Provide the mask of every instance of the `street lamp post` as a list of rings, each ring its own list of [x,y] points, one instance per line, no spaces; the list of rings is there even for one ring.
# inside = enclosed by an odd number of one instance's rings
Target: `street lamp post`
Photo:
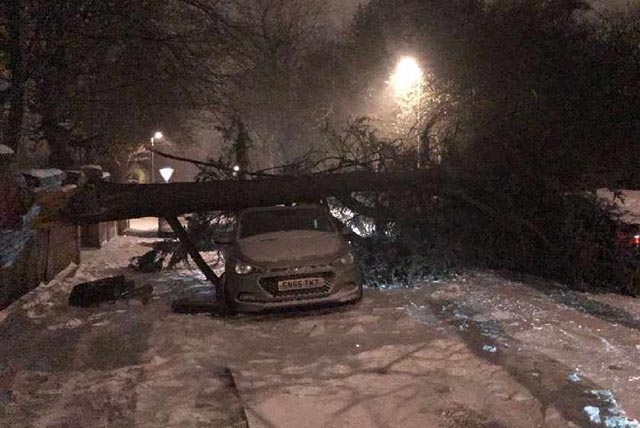
[[[161,131],[156,131],[154,135],[151,139],[151,168],[152,172],[151,183],[155,183],[156,182],[155,161],[155,153],[154,149],[155,141],[163,139],[163,135]]]

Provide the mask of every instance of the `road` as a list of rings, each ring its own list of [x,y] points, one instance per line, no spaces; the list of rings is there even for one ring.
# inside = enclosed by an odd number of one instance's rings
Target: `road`
[[[170,306],[174,299],[187,296],[211,299],[212,291],[197,274],[185,270],[140,275],[126,269],[129,257],[143,254],[151,243],[148,239],[121,237],[98,250],[83,252],[83,262],[73,277],[41,287],[0,314],[0,426],[5,427],[364,427],[596,427],[639,427],[632,419],[640,417],[640,302],[626,297],[577,293],[531,278],[520,278],[493,272],[470,272],[448,282],[417,284],[414,289],[368,290],[359,305],[262,315],[239,315],[233,318],[172,313]],[[71,308],[65,303],[70,290],[76,283],[122,272],[154,287],[154,298],[147,306],[133,300],[93,309]]]

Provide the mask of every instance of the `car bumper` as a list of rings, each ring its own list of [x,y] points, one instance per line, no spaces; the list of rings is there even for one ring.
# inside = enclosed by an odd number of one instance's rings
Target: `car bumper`
[[[337,304],[351,302],[359,299],[362,294],[362,283],[360,270],[357,265],[337,268],[328,265],[322,267],[304,268],[296,270],[283,270],[246,275],[228,274],[225,280],[225,292],[227,298],[236,310],[244,312],[256,312],[280,308],[299,307],[328,304]],[[322,276],[327,278],[325,285],[322,289],[300,290],[295,290],[284,292],[278,292],[277,283],[280,279],[313,277]]]

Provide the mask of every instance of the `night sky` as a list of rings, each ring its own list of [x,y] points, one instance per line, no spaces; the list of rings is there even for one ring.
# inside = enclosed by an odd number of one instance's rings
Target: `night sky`
[[[353,14],[359,4],[363,4],[368,2],[368,0],[329,0],[334,11],[333,16],[335,22],[342,23],[349,19]],[[614,8],[623,6],[627,4],[640,4],[640,0],[591,0],[592,4],[596,7]]]
[[[619,7],[624,6],[628,4],[639,4],[640,0],[593,0],[592,3],[597,7]]]
[[[347,22],[353,15],[357,8],[359,4],[363,4],[368,2],[368,0],[329,0],[328,3],[330,2],[332,11],[332,20],[338,24],[343,24]]]

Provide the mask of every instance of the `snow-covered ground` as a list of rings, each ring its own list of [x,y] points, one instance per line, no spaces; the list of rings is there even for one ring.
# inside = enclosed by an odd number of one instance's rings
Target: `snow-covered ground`
[[[157,217],[144,217],[142,218],[138,218],[129,220],[129,229],[134,232],[158,232],[159,221]]]
[[[171,313],[170,304],[177,297],[198,296],[206,302],[214,293],[201,276],[188,270],[143,275],[125,269],[129,258],[146,252],[152,240],[121,236],[99,250],[83,252],[83,263],[72,278],[41,287],[0,313],[0,427],[388,427],[638,427],[633,420],[640,418],[640,302],[623,296],[579,294],[532,278],[515,278],[495,273],[473,272],[448,282],[416,284],[415,289],[368,290],[360,305],[262,315],[240,315],[232,318]],[[65,303],[71,288],[79,282],[125,272],[140,284],[153,284],[155,297],[146,307],[133,300],[93,309],[71,308]]]

